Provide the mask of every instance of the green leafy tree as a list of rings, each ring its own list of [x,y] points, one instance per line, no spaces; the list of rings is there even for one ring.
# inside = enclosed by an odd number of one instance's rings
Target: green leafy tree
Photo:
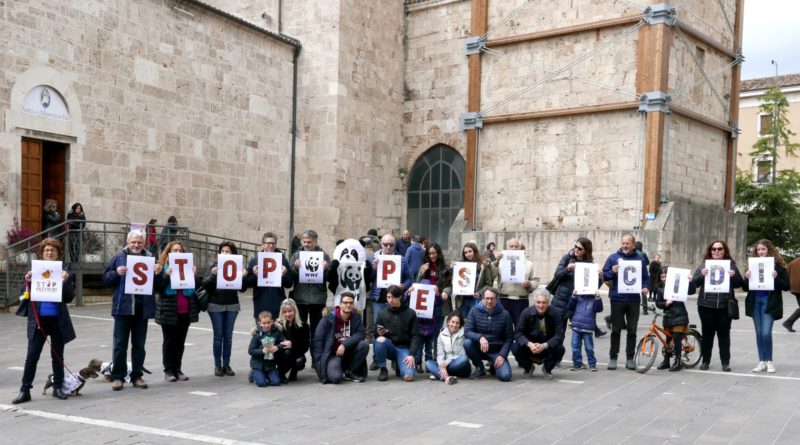
[[[768,128],[762,128],[762,137],[757,140],[750,154],[754,160],[770,155],[772,162],[771,181],[764,183],[757,183],[752,172],[737,169],[736,184],[736,194],[737,212],[748,214],[747,243],[751,245],[763,238],[770,239],[776,247],[786,254],[793,254],[800,251],[800,206],[797,200],[800,196],[800,174],[793,170],[777,170],[778,159],[782,156],[795,157],[800,144],[790,140],[796,134],[790,130],[787,115],[789,104],[782,92],[777,86],[769,89],[762,98],[760,111],[773,117]]]

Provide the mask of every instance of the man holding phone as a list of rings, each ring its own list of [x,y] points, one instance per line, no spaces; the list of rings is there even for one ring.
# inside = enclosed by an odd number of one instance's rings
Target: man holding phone
[[[386,368],[386,358],[397,361],[398,375],[402,376],[403,380],[409,382],[413,380],[416,374],[414,354],[420,346],[419,328],[415,311],[403,304],[402,297],[403,290],[398,286],[390,286],[386,292],[387,307],[378,313],[375,321],[376,325],[376,338],[374,344],[374,358],[379,370],[378,381],[388,381],[388,372]]]

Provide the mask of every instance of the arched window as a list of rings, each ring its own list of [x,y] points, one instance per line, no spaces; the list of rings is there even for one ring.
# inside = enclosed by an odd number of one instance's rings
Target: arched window
[[[463,205],[465,173],[465,160],[459,153],[447,145],[439,144],[426,151],[415,163],[411,172],[408,188],[408,228],[411,233],[423,236],[446,247],[448,241],[449,229]]]

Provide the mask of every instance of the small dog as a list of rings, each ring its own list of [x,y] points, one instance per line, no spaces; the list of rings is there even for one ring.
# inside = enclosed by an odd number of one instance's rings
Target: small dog
[[[97,359],[92,359],[87,366],[79,371],[78,376],[76,376],[70,373],[65,373],[62,385],[62,390],[65,394],[75,396],[80,396],[79,392],[83,387],[88,379],[98,377],[102,362]],[[46,395],[48,389],[54,385],[54,375],[50,374],[47,378],[46,383],[43,389],[42,395]]]

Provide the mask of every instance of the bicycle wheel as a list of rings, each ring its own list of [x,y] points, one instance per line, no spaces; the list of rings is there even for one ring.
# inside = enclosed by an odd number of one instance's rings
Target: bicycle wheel
[[[683,337],[682,345],[681,359],[685,368],[694,368],[701,360],[701,334],[695,330],[691,330]]]
[[[643,374],[649,370],[653,364],[661,348],[658,345],[658,340],[656,336],[651,334],[646,336],[640,340],[634,355],[634,359],[636,371]]]

